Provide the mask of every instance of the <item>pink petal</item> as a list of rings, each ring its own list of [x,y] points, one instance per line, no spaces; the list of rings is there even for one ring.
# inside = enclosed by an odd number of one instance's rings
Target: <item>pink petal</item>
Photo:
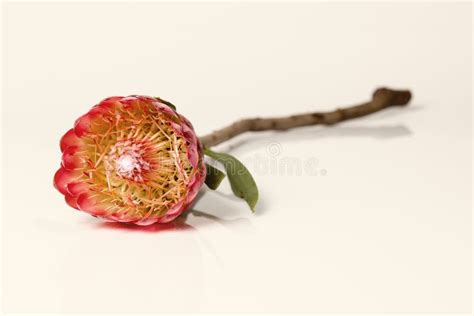
[[[135,95],[132,97],[134,97],[145,103],[147,103],[152,104],[152,103],[157,101],[157,99],[153,97],[149,96],[139,95]]]
[[[184,201],[180,201],[182,202],[179,202],[169,209],[166,215],[173,215],[180,214],[182,212],[183,208]]]
[[[160,218],[159,218],[157,222],[160,223],[165,224],[163,223],[168,223],[174,220],[178,217],[184,212],[188,209],[189,205],[187,204],[183,204],[181,209],[180,212],[174,214],[168,215],[168,214]]]
[[[107,114],[111,115],[115,110],[122,107],[122,103],[120,101],[124,98],[122,97],[111,97],[106,99],[105,99],[98,104],[94,107],[95,111],[101,111],[102,114]]]
[[[85,182],[72,182],[74,183],[69,183],[67,186],[67,192],[72,196],[78,196],[83,193],[88,191],[89,189],[89,184],[88,184]]]
[[[70,206],[78,210],[79,210],[77,203],[77,197],[72,196],[66,193],[65,198],[66,203]]]
[[[187,156],[189,160],[191,165],[195,168],[199,167],[198,166],[199,160],[202,155],[202,151],[198,145],[197,143],[189,143],[186,145],[187,149]]]
[[[99,200],[97,196],[92,192],[89,192],[91,191],[80,194],[77,199],[77,204],[80,210],[81,210],[94,215],[99,216],[105,215],[106,213],[104,206]]]
[[[182,126],[172,121],[170,121],[170,125],[175,131],[178,135],[182,136],[183,134],[183,130]]]
[[[195,133],[193,129],[188,125],[186,124],[184,124],[182,128],[183,130],[183,135],[187,141],[194,144],[197,142],[197,138]]]
[[[127,208],[119,209],[119,210],[106,216],[106,218],[117,222],[127,223],[131,222],[135,222],[143,220],[145,220],[139,216],[141,215],[134,215],[134,208],[130,207]]]
[[[133,96],[129,96],[121,99],[120,101],[125,109],[136,109],[140,107],[140,101],[137,97]]]
[[[152,103],[159,111],[167,114],[173,117],[176,117],[177,115],[177,113],[170,107],[165,104],[160,102],[156,100],[155,99]]]
[[[86,114],[77,119],[74,126],[74,131],[77,136],[81,137],[90,133],[95,133],[99,134],[104,132],[108,129],[109,125],[109,121],[103,118],[107,116],[111,119],[115,118],[108,112],[107,108],[95,107]]]
[[[201,181],[200,176],[197,176],[196,180],[190,185],[188,193],[186,199],[186,203],[192,203],[196,197],[203,183],[203,181]]]
[[[154,217],[149,217],[151,218],[147,218],[139,220],[133,223],[140,226],[147,226],[156,223],[158,220],[158,218]]]
[[[81,146],[84,142],[74,133],[74,129],[70,129],[69,131],[64,134],[60,141],[60,147],[62,152],[64,152],[68,147],[73,146]]]
[[[56,189],[60,192],[65,195],[67,194],[67,185],[72,182],[76,181],[82,174],[82,172],[77,170],[65,170],[64,168],[60,168],[56,173],[54,177],[54,185]]]
[[[83,157],[78,153],[79,149],[78,147],[74,146],[70,146],[66,148],[67,149],[63,152],[62,159],[62,165],[65,169],[69,170],[73,170],[83,168],[87,166],[87,164]]]
[[[113,96],[104,99],[100,102],[99,103],[97,106],[102,106],[110,104],[116,104],[114,103],[119,102],[125,97],[121,96]]]
[[[81,137],[85,135],[91,131],[92,127],[92,116],[87,113],[75,121],[74,128],[75,134]]]

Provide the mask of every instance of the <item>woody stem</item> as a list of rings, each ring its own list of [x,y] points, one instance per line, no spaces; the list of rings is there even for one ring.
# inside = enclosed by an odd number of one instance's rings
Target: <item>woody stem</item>
[[[386,88],[379,88],[373,93],[372,100],[362,104],[350,107],[340,108],[330,112],[316,112],[273,118],[250,118],[237,121],[228,126],[213,132],[200,138],[201,142],[205,147],[209,147],[217,145],[243,133],[251,131],[284,130],[299,127],[315,125],[332,125],[347,120],[364,116],[384,109],[393,106],[402,106],[407,105],[411,98],[411,92],[408,90],[394,90]]]

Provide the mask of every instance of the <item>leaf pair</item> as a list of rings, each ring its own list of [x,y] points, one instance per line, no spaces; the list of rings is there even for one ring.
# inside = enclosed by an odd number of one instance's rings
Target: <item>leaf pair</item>
[[[205,148],[204,153],[208,156],[220,162],[225,168],[233,192],[236,196],[245,200],[253,212],[255,212],[255,207],[258,200],[258,188],[252,176],[246,167],[236,158],[226,153],[218,153],[213,151],[208,148]],[[225,176],[223,172],[216,168],[206,163],[207,171],[206,184],[210,189],[215,190],[221,183]]]

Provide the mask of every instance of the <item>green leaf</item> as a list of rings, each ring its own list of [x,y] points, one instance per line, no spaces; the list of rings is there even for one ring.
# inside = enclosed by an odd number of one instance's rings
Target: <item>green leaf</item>
[[[205,182],[208,187],[213,190],[216,190],[222,181],[226,176],[225,173],[218,169],[208,164],[206,164],[207,175],[206,176]]]
[[[170,102],[160,98],[160,97],[155,96],[155,98],[159,100],[162,103],[166,105],[176,111],[176,106]]]
[[[258,200],[258,188],[252,176],[246,167],[236,158],[226,153],[217,153],[205,147],[205,154],[210,157],[218,161],[224,165],[228,177],[234,194],[238,197],[244,199],[247,203],[252,211],[255,212],[255,207]]]

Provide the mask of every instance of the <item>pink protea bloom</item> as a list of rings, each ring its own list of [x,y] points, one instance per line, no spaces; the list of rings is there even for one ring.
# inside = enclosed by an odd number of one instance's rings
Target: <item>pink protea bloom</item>
[[[206,172],[201,144],[189,121],[158,98],[143,96],[130,96],[128,97],[113,97],[105,99],[76,121],[73,129],[69,130],[61,139],[62,163],[54,178],[54,185],[65,197],[66,201],[70,206],[106,220],[147,225],[172,221],[191,205],[204,181]]]

